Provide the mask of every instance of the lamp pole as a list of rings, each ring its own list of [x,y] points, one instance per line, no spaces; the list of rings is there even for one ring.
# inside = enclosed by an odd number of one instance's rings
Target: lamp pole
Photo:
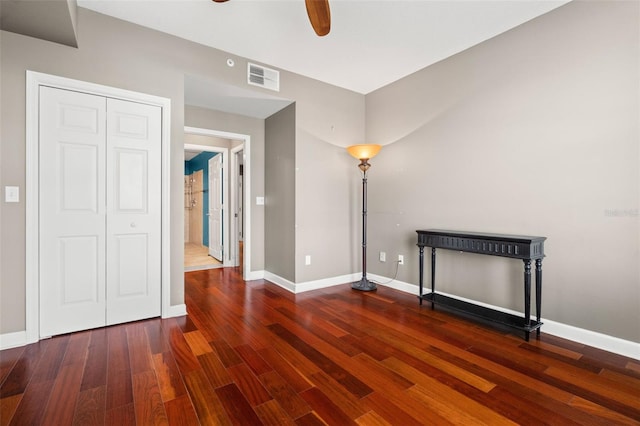
[[[361,291],[373,291],[377,289],[377,287],[375,283],[368,280],[366,273],[366,265],[367,261],[366,258],[367,236],[367,171],[370,166],[367,159],[362,159],[359,167],[362,171],[363,175],[362,182],[362,276],[359,281],[352,283],[352,288]]]
[[[358,167],[363,172],[362,183],[362,276],[360,280],[352,283],[351,287],[356,290],[363,291],[375,291],[377,288],[375,283],[368,280],[366,274],[366,256],[367,234],[367,171],[371,166],[368,161],[376,155],[381,149],[381,145],[369,144],[363,145],[354,145],[347,148],[347,152],[355,158],[360,160]]]

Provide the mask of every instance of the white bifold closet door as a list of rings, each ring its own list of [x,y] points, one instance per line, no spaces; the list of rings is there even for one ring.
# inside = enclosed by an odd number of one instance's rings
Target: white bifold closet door
[[[40,336],[48,336],[157,316],[161,314],[161,107],[54,88],[40,87],[39,158],[39,199],[40,233],[39,238]]]

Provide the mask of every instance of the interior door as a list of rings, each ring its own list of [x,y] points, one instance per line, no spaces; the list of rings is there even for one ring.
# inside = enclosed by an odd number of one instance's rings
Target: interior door
[[[209,184],[209,210],[208,214],[209,226],[209,255],[220,261],[223,261],[223,206],[222,202],[223,190],[223,181],[222,177],[223,165],[222,154],[218,154],[208,160]]]
[[[244,215],[243,211],[244,193],[243,184],[243,166],[240,162],[240,169],[238,179],[237,201],[238,209],[238,240],[243,242]],[[238,155],[241,159],[243,155],[242,151]]]
[[[40,336],[47,336],[103,326],[105,322],[106,299],[105,294],[106,218],[105,211],[105,145],[106,99],[102,97],[46,87],[40,88],[39,156],[40,160],[39,177],[40,232],[39,236],[40,258],[39,274],[40,278]]]
[[[107,325],[157,316],[161,313],[161,107],[108,98],[107,107],[107,265]]]

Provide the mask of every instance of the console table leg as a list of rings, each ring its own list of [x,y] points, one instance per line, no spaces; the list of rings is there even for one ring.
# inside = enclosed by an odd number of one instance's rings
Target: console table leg
[[[432,253],[431,258],[432,262],[431,269],[431,291],[432,295],[431,302],[431,306],[432,310],[434,309],[435,289],[435,279],[436,257],[436,248],[432,248]]]
[[[423,246],[419,246],[419,296],[418,294],[419,300],[419,304],[422,305],[423,301],[422,297],[423,295],[423,278],[424,272],[423,274],[424,262],[424,248]]]
[[[523,260],[524,264],[524,294],[525,300],[524,311],[524,317],[525,327],[529,328],[530,324],[530,309],[531,287],[531,261],[532,260],[528,259]],[[530,333],[527,329],[525,332],[525,340],[528,341]]]
[[[541,317],[541,308],[542,286],[542,259],[536,259],[536,319],[538,323],[540,323]],[[537,336],[541,335],[540,334],[540,327],[538,327],[536,331]]]

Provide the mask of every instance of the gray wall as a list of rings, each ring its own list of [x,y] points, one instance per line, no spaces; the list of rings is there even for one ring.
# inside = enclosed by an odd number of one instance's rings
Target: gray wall
[[[78,49],[3,31],[0,42],[0,117],[2,125],[0,132],[0,186],[15,185],[21,187],[22,202],[14,204],[0,203],[0,333],[23,331],[25,327],[25,70],[31,70],[165,97],[171,99],[171,199],[176,200],[171,209],[171,241],[183,242],[183,211],[182,207],[185,109],[184,104],[184,76],[188,75],[246,88],[246,59],[80,8],[78,15]],[[296,145],[305,144],[312,135],[328,144],[344,146],[364,140],[364,96],[281,70],[281,97],[296,101],[296,131],[305,134],[297,138]],[[171,303],[175,305],[184,302],[183,244],[171,244]],[[252,220],[252,270],[261,270],[264,266],[264,210],[253,208]],[[252,139],[251,156],[253,201],[263,191],[264,164],[264,139],[259,136]],[[243,118],[227,116],[223,130],[250,134],[264,132]],[[187,108],[188,125],[206,127],[210,121],[206,115]],[[317,181],[322,183],[324,170],[316,167],[317,158],[305,158],[297,166],[305,169],[312,164]],[[337,259],[342,270],[349,271],[351,267],[348,259]],[[226,61],[230,56],[236,61],[236,68],[227,68]],[[349,235],[342,235],[337,244],[348,245]],[[335,262],[334,258],[316,259],[321,263]],[[331,197],[326,200],[315,200],[322,203],[335,202]],[[315,240],[314,245],[323,246],[325,241]],[[315,212],[310,210],[303,213],[314,216]]]
[[[407,258],[398,279],[417,284],[416,229],[436,228],[548,236],[544,263],[543,316],[549,319],[640,343],[639,152],[640,11],[638,2],[573,2],[548,14],[366,96],[367,140],[386,144],[369,171],[370,271],[387,276],[393,275],[392,263],[378,263],[377,253],[383,249],[393,259],[399,252]],[[522,262],[454,252],[440,253],[436,281],[442,291],[522,311]]]
[[[251,175],[251,181],[250,185],[251,193],[251,271],[260,271],[264,269],[265,262],[264,258],[265,252],[264,224],[265,218],[264,206],[254,204],[257,196],[264,196],[265,192],[264,182],[265,178],[265,120],[221,112],[193,106],[185,106],[184,120],[185,126],[250,135]],[[198,135],[189,135],[185,143],[197,143]]]
[[[295,130],[295,120],[296,106],[293,104],[265,119],[266,156],[265,161],[265,193],[266,197],[265,228],[265,239],[267,243],[265,253],[265,270],[295,283],[295,265],[293,261],[295,254],[295,184],[295,153],[296,149]]]
[[[2,251],[0,262],[0,333],[23,331],[25,327],[25,133],[25,70],[32,70],[171,98],[172,105],[172,134],[171,193],[174,200],[182,199],[179,177],[183,174],[182,128],[183,124],[183,79],[179,64],[186,61],[183,41],[175,38],[162,36],[116,20],[108,19],[81,9],[79,15],[79,37],[82,46],[78,49],[2,31],[1,50],[1,83],[2,123],[0,149],[1,185],[18,185],[21,189],[21,203],[3,204],[0,227]],[[171,304],[183,303],[182,244],[173,244],[171,248],[172,269]],[[179,203],[174,203],[171,210],[172,241],[183,241],[182,214]],[[141,56],[139,52],[148,52],[156,57],[151,60],[147,57]],[[166,52],[175,52],[173,58],[167,58]],[[164,62],[164,66],[158,66],[158,62]]]
[[[232,143],[235,142],[230,139],[216,137],[212,136],[187,133],[184,134],[184,143],[211,147],[231,149],[233,147]],[[185,126],[189,126],[190,117],[189,116],[189,109],[193,107],[185,105]],[[204,110],[208,113],[218,114],[219,112],[216,111]],[[211,127],[200,127],[210,131]],[[242,143],[241,141],[237,141],[238,145]],[[217,124],[210,124],[209,126],[217,125]]]
[[[361,271],[361,229],[360,225],[361,209],[361,173],[357,167],[358,161],[349,155],[344,147],[337,147],[311,135],[303,135],[298,131],[298,141],[305,137],[305,144],[298,143],[296,149],[296,186],[295,190],[296,208],[296,282],[301,283],[325,278],[336,277]],[[311,258],[311,265],[305,265],[305,258],[308,254]]]
[[[369,272],[392,277],[393,262],[378,263],[378,250],[385,250],[390,260],[403,253],[406,261],[397,278],[417,284],[415,229],[433,227],[546,235],[548,239],[545,272],[543,315],[549,319],[640,342],[639,246],[640,230],[638,225],[639,171],[638,2],[572,2],[544,16],[366,96],[282,71],[280,96],[295,101],[295,222],[294,281],[301,283],[360,271],[360,172],[342,147],[367,141],[386,144],[369,173]],[[226,67],[226,53],[81,9],[78,16],[78,49],[2,31],[0,45],[0,186],[18,185],[24,201],[25,169],[25,73],[27,69],[168,97],[172,101],[171,197],[182,201],[183,126],[205,127],[224,122],[222,130],[260,135],[252,138],[252,200],[264,190],[264,158],[269,157],[263,123],[184,106],[184,74],[246,88],[246,60],[234,57],[236,68]],[[438,274],[443,290],[495,304],[521,310],[521,265],[513,261],[455,253],[442,253]],[[24,330],[25,207],[23,203],[0,205],[0,333]],[[264,210],[254,209],[252,218],[254,271],[265,267],[264,252],[275,242],[264,240]],[[171,245],[172,304],[183,303],[182,244]],[[183,241],[183,204],[177,201],[171,209],[172,241]],[[304,266],[304,255],[311,255],[312,265]]]
[[[359,251],[360,178],[357,162],[344,150],[346,146],[365,143],[365,97],[314,81],[305,85],[304,96],[296,96],[296,176],[295,198],[296,202],[296,272],[295,281],[299,283],[345,275],[361,270]],[[305,265],[305,255],[311,256],[311,265]]]

